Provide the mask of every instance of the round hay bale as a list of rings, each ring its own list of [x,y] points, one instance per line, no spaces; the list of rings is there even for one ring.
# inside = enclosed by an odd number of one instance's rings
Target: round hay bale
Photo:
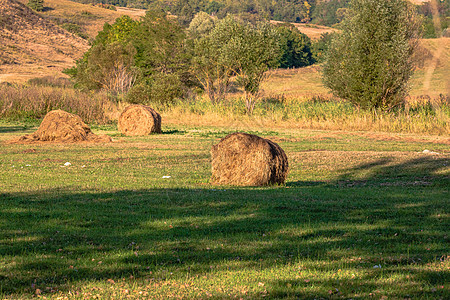
[[[121,133],[128,136],[148,135],[152,133],[161,133],[161,115],[151,108],[152,107],[141,105],[131,105],[126,108],[122,113],[119,118],[118,123],[118,128]]]
[[[212,175],[211,182],[215,184],[220,184],[246,186],[258,186],[274,184],[283,184],[286,180],[288,169],[288,160],[286,154],[280,146],[270,140],[259,137],[255,135],[237,132],[229,135],[222,139],[217,145],[213,145],[211,150],[212,164]]]
[[[65,143],[80,142],[110,142],[111,138],[105,135],[103,136],[96,136],[87,125],[83,122],[79,116],[60,110],[55,110],[47,113],[37,131],[32,134],[21,137],[17,142],[36,142],[40,141],[45,142],[61,142]]]

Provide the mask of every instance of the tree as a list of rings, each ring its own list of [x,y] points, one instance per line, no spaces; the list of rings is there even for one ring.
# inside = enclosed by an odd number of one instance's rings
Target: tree
[[[75,75],[75,79],[78,87],[90,89],[104,89],[114,94],[125,93],[131,88],[137,79],[138,71],[133,66],[134,62],[133,58],[136,52],[135,48],[130,44],[124,45],[118,41],[110,44],[97,44],[90,49],[89,54],[86,59],[78,63]]]
[[[230,16],[217,22],[211,30],[201,35],[193,35],[196,37],[193,41],[192,49],[193,53],[191,63],[191,71],[200,83],[206,92],[211,102],[214,104],[221,102],[224,98],[229,86],[230,78],[235,68],[235,61],[227,56],[227,45],[234,36],[241,32],[242,28],[235,19]],[[192,26],[195,28],[196,20],[194,18]]]
[[[282,54],[280,60],[280,67],[283,68],[302,67],[312,65],[315,61],[311,49],[311,41],[309,37],[299,31],[295,26],[291,24],[286,23],[277,26],[276,28],[280,36],[280,43]]]
[[[279,41],[279,34],[273,26],[266,22],[255,25],[238,20],[231,15],[215,23],[215,27],[209,33],[194,40],[193,45],[193,52],[191,65],[192,71],[204,88],[212,103],[218,103],[224,99],[231,77],[235,76],[239,86],[243,88],[246,107],[248,112],[252,113],[259,91],[261,83],[264,79],[268,69],[278,65],[281,52]]]
[[[192,20],[187,30],[189,37],[194,39],[209,34],[213,29],[215,24],[215,19],[205,12],[198,12]]]
[[[139,23],[126,16],[122,16],[115,21],[112,25],[105,23],[102,31],[99,32],[92,44],[92,46],[76,64],[73,68],[64,70],[64,72],[72,77],[75,81],[75,86],[82,89],[96,90],[103,89],[115,94],[127,92],[135,83],[140,73],[134,66],[135,62],[134,58],[136,50],[131,42]]]
[[[234,71],[236,74],[236,81],[244,90],[244,97],[247,113],[252,114],[254,107],[259,96],[260,88],[261,84],[266,77],[267,71],[271,68],[278,67],[281,54],[279,35],[275,28],[270,23],[266,22],[260,23],[255,26],[248,24],[244,26],[241,34],[231,40],[226,50],[226,54],[230,56],[229,60],[234,60],[236,64]]]
[[[176,97],[181,96],[183,91],[192,86],[196,83],[189,71],[189,63],[190,59],[186,44],[186,37],[185,30],[179,25],[175,19],[171,18],[164,12],[160,10],[155,9],[153,10],[148,10],[145,16],[141,21],[133,39],[133,43],[137,51],[135,58],[135,65],[141,70],[145,84],[150,92],[161,98],[153,100],[160,102],[171,102]],[[164,90],[168,91],[164,96]],[[165,89],[161,89],[164,85]]]
[[[44,0],[29,0],[27,6],[36,11],[43,11],[44,7]]]
[[[414,70],[413,54],[416,47],[419,34],[419,23],[412,5],[403,0],[380,1],[376,0],[352,0],[348,11],[342,23],[342,33],[335,36],[328,51],[328,56],[323,68],[323,77],[325,85],[331,89],[336,96],[349,100],[355,104],[367,108],[379,108],[387,110],[401,104],[408,92],[408,81]]]

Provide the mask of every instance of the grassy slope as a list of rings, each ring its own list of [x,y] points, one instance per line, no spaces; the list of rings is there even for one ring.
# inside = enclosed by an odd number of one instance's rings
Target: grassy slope
[[[440,94],[449,94],[450,88],[450,65],[449,61],[450,45],[450,38],[442,38],[436,39],[422,40],[423,46],[431,52],[432,58],[425,61],[424,66],[416,71],[411,80],[411,96],[429,95],[431,97],[436,97]],[[285,70],[280,69],[271,72],[268,80],[264,83],[262,87],[266,94],[271,95],[282,94],[288,98],[301,98],[313,94],[326,94],[330,92],[322,83],[321,78],[320,67],[315,66],[305,68]]]
[[[39,294],[52,298],[63,296],[76,299],[111,298],[231,298],[236,296],[251,299],[268,296],[272,298],[382,298],[445,298],[449,292],[448,253],[450,152],[447,143],[430,143],[433,137],[392,139],[393,135],[375,136],[341,132],[300,130],[289,129],[257,132],[281,144],[289,156],[290,173],[286,187],[242,188],[210,186],[209,148],[229,131],[224,128],[164,127],[165,134],[146,137],[123,137],[112,127],[95,128],[114,137],[115,143],[104,145],[5,145],[4,141],[33,130],[2,123],[0,127],[0,233],[0,296],[17,299]],[[417,153],[425,149],[435,150],[438,154]],[[64,162],[72,162],[71,166],[63,167]]]
[[[88,41],[66,32],[56,34],[54,30],[48,28],[60,28],[53,24],[54,18],[64,19],[69,23],[79,24],[82,32],[90,38],[94,38],[105,22],[112,23],[117,18],[123,15],[129,15],[136,18],[144,14],[143,10],[122,9],[115,11],[100,8],[89,5],[77,3],[66,0],[45,0],[45,11],[39,14],[45,20],[28,17],[12,20],[26,24],[27,27],[12,24],[12,28],[21,28],[19,32],[0,31],[0,50],[4,52],[12,63],[0,65],[0,81],[17,82],[23,82],[35,77],[54,76],[65,76],[60,72],[65,68],[73,66],[75,60],[81,57],[88,48]],[[12,2],[8,0],[2,0],[2,5],[8,5]],[[25,5],[29,0],[18,0]],[[50,24],[45,26],[42,24]],[[12,9],[8,6],[7,9]]]

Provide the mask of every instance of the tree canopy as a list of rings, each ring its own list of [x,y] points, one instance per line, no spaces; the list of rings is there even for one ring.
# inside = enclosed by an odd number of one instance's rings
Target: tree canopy
[[[336,96],[343,98],[363,107],[389,109],[403,102],[408,92],[408,81],[413,73],[414,67],[412,56],[417,44],[420,26],[413,7],[407,2],[403,0],[380,1],[376,0],[352,0],[349,10],[341,25],[342,33],[335,36],[329,48],[327,60],[323,68],[324,84],[331,89]]]

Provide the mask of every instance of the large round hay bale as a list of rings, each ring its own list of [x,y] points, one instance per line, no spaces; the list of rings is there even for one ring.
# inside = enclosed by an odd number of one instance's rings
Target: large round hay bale
[[[155,110],[148,106],[140,105],[131,105],[126,108],[122,113],[119,118],[118,123],[118,128],[121,133],[125,135],[131,136],[148,135],[152,133],[161,133],[161,116]]]
[[[45,142],[61,142],[65,143],[80,142],[86,141],[87,142],[110,142],[111,138],[105,135],[103,136],[96,136],[91,130],[82,120],[79,116],[60,110],[54,110],[47,113],[37,131],[32,134],[21,137],[17,142],[36,142],[40,141]]]
[[[213,145],[211,150],[212,164],[212,183],[217,184],[248,186],[258,186],[274,184],[283,184],[286,180],[288,169],[288,160],[286,154],[280,146],[269,140],[254,135],[243,133],[233,133],[222,139],[217,145]]]

